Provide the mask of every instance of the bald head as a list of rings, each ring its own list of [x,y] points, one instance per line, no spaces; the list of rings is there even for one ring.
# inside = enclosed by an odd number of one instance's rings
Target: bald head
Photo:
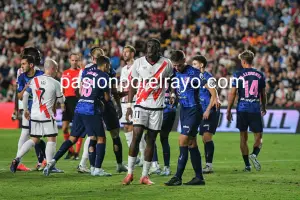
[[[44,66],[45,74],[50,76],[55,77],[58,69],[58,65],[56,61],[52,59],[47,59],[44,64]]]

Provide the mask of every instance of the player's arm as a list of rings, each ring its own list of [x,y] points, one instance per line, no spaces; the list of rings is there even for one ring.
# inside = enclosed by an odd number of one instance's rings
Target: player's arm
[[[119,97],[122,98],[126,96],[128,96],[128,91],[124,91],[122,92],[118,92]]]
[[[25,118],[29,120],[30,118],[30,114],[28,108],[28,103],[29,95],[30,95],[26,90],[23,94],[23,98],[21,99],[23,99],[22,103],[23,103],[24,114]]]
[[[230,121],[232,120],[231,110],[233,106],[236,96],[237,92],[237,88],[236,87],[232,87],[228,95],[228,100],[227,115],[227,120]]]
[[[266,113],[266,109],[267,99],[267,95],[264,87],[261,91],[261,102],[262,106],[261,104],[262,108],[261,110],[263,117]]]
[[[126,116],[126,119],[129,123],[130,121],[129,115],[130,116],[132,117],[132,112],[133,114],[132,108],[132,104],[134,96],[135,95],[137,90],[136,90],[138,82],[137,77],[138,79],[139,75],[136,68],[137,68],[137,61],[134,61],[132,68],[132,74],[131,72],[132,79],[129,85],[128,90],[128,100]]]
[[[56,83],[56,89],[55,87],[56,91],[56,103],[55,103],[56,105],[57,101],[60,105],[62,111],[66,110],[65,109],[65,106],[64,101],[65,103],[65,98],[61,90],[61,87],[58,81]],[[54,114],[56,111],[57,110],[54,110]],[[56,107],[54,104],[54,108],[56,108]]]

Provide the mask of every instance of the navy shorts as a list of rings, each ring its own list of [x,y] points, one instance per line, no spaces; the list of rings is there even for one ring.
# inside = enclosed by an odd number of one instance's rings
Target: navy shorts
[[[255,113],[241,112],[237,112],[237,128],[241,131],[247,131],[249,126],[251,132],[258,133],[262,133],[263,131],[263,125],[261,113]]]
[[[161,129],[161,133],[162,132],[168,133],[172,131],[173,126],[176,116],[176,111],[171,111],[167,112],[164,112],[163,115],[163,121]]]
[[[214,111],[216,110],[212,111],[211,112],[208,119],[204,120],[201,121],[200,128],[200,132],[199,130],[200,135],[202,135],[206,132],[208,132],[212,134],[215,134],[217,128],[219,123],[220,111]]]
[[[86,115],[75,113],[72,126],[71,132],[71,136],[76,137],[80,137],[84,138],[86,134],[87,133],[89,137],[90,136],[105,137],[105,133],[104,126],[102,120],[102,116],[100,115]]]
[[[189,108],[185,108],[181,107],[180,114],[181,130],[181,134],[193,137],[197,137],[196,136],[198,132],[198,128],[201,122],[203,114],[202,111],[202,109],[197,106]]]
[[[120,126],[118,115],[114,106],[113,102],[111,101],[110,101],[105,104],[103,114],[103,119],[105,124],[108,131],[113,130],[121,127]]]

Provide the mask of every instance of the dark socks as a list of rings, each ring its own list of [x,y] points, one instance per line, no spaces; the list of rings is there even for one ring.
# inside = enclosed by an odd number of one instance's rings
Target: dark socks
[[[206,163],[211,163],[213,162],[214,148],[214,142],[212,141],[208,141],[210,142],[206,142],[205,147],[206,145],[206,154],[205,152]]]
[[[118,138],[113,138],[113,147],[114,145],[113,149],[115,154],[116,160],[118,164],[122,164],[122,144],[120,138],[121,137],[116,137]]]
[[[257,157],[260,151],[260,148],[258,147],[254,147],[253,150],[252,154],[255,154]]]
[[[250,165],[249,159],[249,155],[243,155],[243,159],[245,164],[245,166],[249,167]]]
[[[105,153],[106,144],[104,143],[99,143],[97,144],[96,145],[96,155],[95,164],[95,168],[101,168],[102,164],[104,159]]]
[[[153,156],[152,161],[153,162],[157,162],[158,160],[157,150],[157,146],[155,143],[154,148]]]
[[[61,146],[55,155],[53,159],[55,159],[57,161],[64,155],[73,144],[70,140],[66,140]]]
[[[39,163],[42,163],[45,158],[45,151],[46,145],[44,141],[42,140],[40,140],[40,142],[36,144],[35,145],[35,150],[38,160]]]
[[[97,141],[95,140],[90,140],[89,147],[89,155],[90,166],[93,167],[95,166],[96,152],[96,147]],[[93,150],[94,151],[90,151],[92,148]]]
[[[180,147],[180,154],[178,160],[177,171],[175,175],[177,178],[182,179],[182,175],[185,169],[188,158],[188,147],[186,146],[184,147]]]
[[[170,166],[170,147],[169,143],[168,138],[162,138],[161,141],[163,152],[164,165],[166,166]]]
[[[191,159],[192,165],[195,172],[195,176],[198,178],[203,180],[202,169],[202,165],[200,152],[198,148],[199,147],[195,147],[193,148],[189,148]]]

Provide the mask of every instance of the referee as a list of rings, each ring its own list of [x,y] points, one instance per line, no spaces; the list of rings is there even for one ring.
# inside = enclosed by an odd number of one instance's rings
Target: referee
[[[69,126],[70,122],[72,122],[74,114],[74,112],[78,99],[78,97],[76,93],[77,79],[79,75],[80,70],[79,59],[79,55],[74,53],[71,53],[69,57],[69,62],[71,66],[71,67],[63,72],[62,77],[63,93],[65,97],[65,110],[62,115],[62,128],[64,136],[64,140],[68,140],[70,135],[69,130]],[[74,156],[74,160],[78,160],[79,159],[79,155],[82,142],[82,138],[80,138],[76,144],[76,150],[74,151],[73,147],[70,148],[68,153],[65,159],[69,159],[73,156]]]

